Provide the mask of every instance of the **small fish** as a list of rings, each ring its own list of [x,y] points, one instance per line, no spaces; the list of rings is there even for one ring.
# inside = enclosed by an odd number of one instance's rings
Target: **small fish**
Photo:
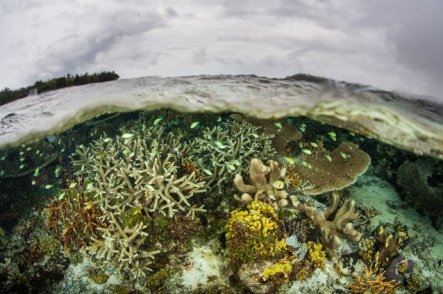
[[[24,151],[22,151],[18,154],[20,155],[24,155]]]
[[[299,127],[299,129],[301,132],[305,132],[306,128],[306,125],[305,124],[301,124]]]
[[[334,132],[329,132],[328,134],[332,140],[336,141],[336,133]]]
[[[141,206],[137,207],[135,210],[134,208],[133,215],[135,215],[140,214],[143,208],[144,207]]]
[[[130,133],[124,133],[122,136],[122,138],[127,139],[132,138],[134,135]]]
[[[259,138],[259,135],[255,133],[252,133],[252,136],[255,138]]]
[[[290,158],[291,157],[285,157],[285,160],[290,164],[294,164],[295,162],[295,158],[294,157]]]
[[[325,156],[328,161],[332,161],[332,159],[330,155],[326,154]]]
[[[64,197],[66,193],[64,192],[62,192],[62,193],[58,195],[58,199],[60,200],[64,199]]]
[[[32,150],[32,147],[29,147],[25,150],[29,151]]]
[[[45,189],[50,189],[54,186],[51,184],[47,184],[45,187]]]
[[[18,167],[21,169],[23,169],[25,166],[25,164],[22,164]]]
[[[38,183],[34,180],[32,180],[31,184],[34,186]]]
[[[191,129],[196,128],[199,124],[201,122],[197,121],[195,122],[193,122],[190,127]]]
[[[350,132],[348,133],[352,136],[355,136],[355,133],[354,132]]]
[[[104,139],[103,138],[103,142],[108,143],[106,142],[110,142],[112,139],[108,137]]]
[[[310,169],[312,169],[312,165],[305,161],[304,162],[303,160],[302,165]]]
[[[227,147],[224,145],[219,141],[215,141],[214,143],[216,146],[217,147],[221,149],[223,149]]]
[[[310,142],[310,145],[314,147],[318,147],[318,144],[314,142]]]
[[[73,188],[77,186],[77,184],[78,183],[74,182],[70,184],[69,187],[69,188]]]
[[[92,183],[88,183],[86,189],[87,191],[91,191],[93,188],[93,184]]]
[[[21,159],[20,157],[20,162],[22,162],[26,159],[23,157]]]
[[[206,174],[211,176],[212,175],[214,174],[209,170],[207,169],[203,169],[203,170]]]
[[[238,166],[242,165],[240,164],[242,163],[238,160],[233,160],[233,163]]]
[[[6,156],[2,156],[1,161],[2,159],[2,161],[6,159]]]
[[[37,156],[40,152],[40,150],[37,150],[36,152]]]
[[[217,122],[221,122],[222,120],[222,118],[220,117],[218,117]]]
[[[37,167],[34,172],[34,177],[37,177],[39,175],[40,171],[40,167]]]
[[[308,149],[303,149],[302,152],[306,154],[311,155],[312,153],[312,151]]]
[[[279,122],[275,122],[274,124],[278,129],[282,129],[282,124]]]
[[[62,154],[65,150],[63,147],[61,150]]]
[[[156,126],[159,122],[163,120],[162,116],[161,118],[160,116],[159,118],[155,119],[153,125]]]
[[[340,152],[340,154],[344,159],[348,158],[348,155],[346,153]]]
[[[54,143],[56,140],[57,139],[55,135],[49,135],[48,137],[47,135],[47,139],[50,143]]]
[[[156,149],[155,149],[151,152],[151,156],[156,156],[158,154],[158,150]]]
[[[61,173],[61,166],[57,166],[55,170],[55,173],[56,177],[59,177]]]
[[[0,176],[4,176],[5,175],[5,171],[3,170],[1,171],[0,172]]]
[[[235,167],[233,164],[229,163],[227,163],[227,165],[228,169],[233,171],[237,169]]]

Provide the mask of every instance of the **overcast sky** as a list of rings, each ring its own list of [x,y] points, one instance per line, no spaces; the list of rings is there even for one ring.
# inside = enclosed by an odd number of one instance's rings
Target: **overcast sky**
[[[439,0],[317,0],[178,0],[174,1],[146,0],[121,1],[117,0],[0,0],[0,88],[15,88],[31,84],[36,80],[43,80],[67,74],[114,70],[123,78],[153,75],[172,76],[203,74],[253,74],[271,77],[283,77],[301,72],[372,85],[388,90],[399,90],[421,94],[430,94],[443,100],[443,48],[443,1]]]

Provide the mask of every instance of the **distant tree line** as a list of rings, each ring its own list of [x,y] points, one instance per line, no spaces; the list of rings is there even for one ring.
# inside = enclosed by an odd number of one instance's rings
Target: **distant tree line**
[[[68,74],[65,76],[51,79],[47,81],[36,81],[33,86],[23,87],[17,90],[13,90],[6,88],[0,91],[0,105],[2,105],[27,96],[29,92],[35,89],[37,93],[41,93],[49,91],[72,86],[83,85],[93,83],[97,83],[115,80],[119,79],[119,75],[113,71],[111,72],[103,72],[90,74],[86,73],[82,75],[74,75]]]

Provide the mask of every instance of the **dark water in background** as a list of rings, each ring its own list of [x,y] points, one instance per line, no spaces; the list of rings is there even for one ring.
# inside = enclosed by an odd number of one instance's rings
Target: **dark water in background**
[[[131,293],[151,291],[155,293],[240,293],[244,291],[263,293],[303,291],[307,293],[363,292],[367,290],[386,292],[397,290],[406,293],[438,293],[442,291],[443,257],[441,210],[443,203],[443,162],[436,159],[418,156],[366,137],[302,117],[293,117],[272,121],[249,119],[233,114],[183,114],[168,110],[103,116],[37,142],[0,152],[0,291],[7,293],[43,292],[60,293]],[[251,201],[262,208],[252,207]]]

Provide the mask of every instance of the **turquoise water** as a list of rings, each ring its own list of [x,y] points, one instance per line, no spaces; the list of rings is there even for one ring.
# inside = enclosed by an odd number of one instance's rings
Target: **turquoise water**
[[[440,209],[443,203],[443,163],[436,159],[418,156],[360,135],[303,117],[290,117],[273,121],[250,118],[237,114],[179,113],[169,110],[103,116],[37,142],[22,145],[14,149],[0,151],[0,291],[7,293],[271,293],[436,293],[443,291],[443,240]]]

